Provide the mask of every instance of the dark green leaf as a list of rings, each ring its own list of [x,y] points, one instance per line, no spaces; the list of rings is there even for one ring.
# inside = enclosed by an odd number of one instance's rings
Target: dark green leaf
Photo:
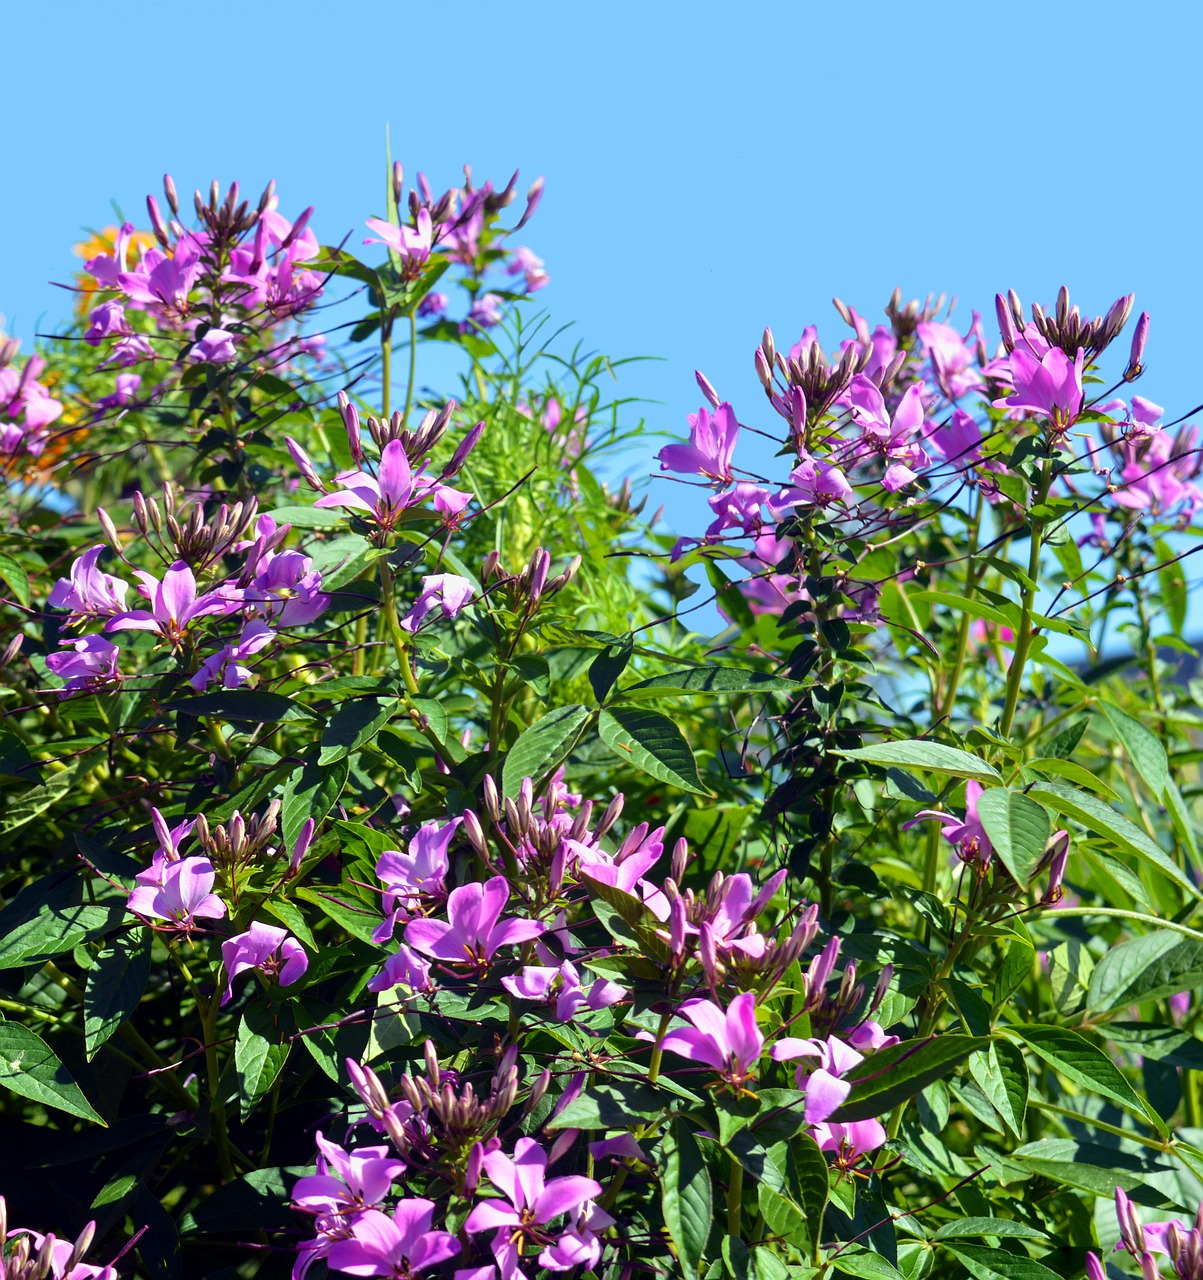
[[[627,634],[618,641],[605,646],[592,661],[588,673],[589,679],[598,703],[603,703],[616,682],[628,665],[634,649],[634,638],[632,634]]]
[[[290,853],[305,822],[311,817],[319,825],[336,803],[346,782],[350,763],[344,758],[329,764],[319,764],[310,752],[306,763],[294,771],[284,783],[281,813],[282,831],[286,852]]]
[[[924,741],[902,741],[833,752],[838,756],[884,767],[894,766],[988,782],[1001,782],[1001,776],[993,766],[962,750],[937,743]]]
[[[504,796],[517,796],[524,779],[528,777],[537,785],[560,764],[569,753],[589,715],[588,709],[579,705],[570,705],[552,710],[525,730],[506,754],[502,774]]]
[[[1160,799],[1169,780],[1169,767],[1166,751],[1156,734],[1138,721],[1105,702],[1102,708],[1116,736],[1155,798]]]
[[[843,1078],[854,1086],[850,1095],[830,1118],[839,1123],[875,1118],[949,1073],[972,1054],[988,1045],[988,1039],[961,1035],[943,1035],[919,1041],[907,1041],[875,1053],[856,1066]]]
[[[239,1025],[234,1057],[242,1119],[246,1119],[256,1103],[273,1085],[285,1063],[290,1047],[286,1034],[286,1028],[265,1004],[258,1001],[247,1008]]]
[[[370,741],[389,720],[400,703],[394,698],[366,697],[351,699],[340,704],[329,720],[322,734],[318,766],[323,767],[341,760]]]
[[[1000,1249],[957,1243],[945,1243],[945,1247],[962,1261],[975,1280],[1061,1280],[1060,1274],[1041,1263],[1022,1255],[1014,1254]]]
[[[1048,1238],[1046,1233],[1023,1223],[1012,1220],[993,1217],[968,1217],[957,1221],[945,1224],[938,1229],[933,1238],[939,1240],[962,1237],[988,1236],[1037,1239]]]
[[[150,971],[151,933],[145,926],[139,926],[126,933],[115,937],[98,953],[87,975],[83,1004],[85,1019],[85,1041],[86,1053],[89,1060],[135,1010],[144,992]]]
[[[696,763],[688,743],[673,720],[656,712],[620,708],[601,712],[598,727],[602,740],[622,757],[639,769],[660,781],[697,794],[708,795],[698,775]]]
[[[71,951],[74,947],[117,927],[126,915],[124,893],[102,884],[98,902],[84,902],[86,876],[78,871],[47,877],[22,890],[0,913],[0,971],[38,962]]]
[[[589,1086],[545,1127],[553,1129],[575,1128],[584,1129],[627,1129],[632,1119],[648,1120],[659,1117],[672,1099],[642,1080],[611,1080]]]
[[[686,1277],[695,1276],[709,1237],[713,1213],[713,1200],[709,1173],[687,1122],[679,1118],[665,1132],[661,1145],[664,1162],[660,1180],[662,1205],[665,1224],[676,1248],[678,1260]]]
[[[0,1023],[0,1085],[19,1095],[83,1119],[102,1125],[106,1122],[91,1106],[75,1081],[54,1052],[37,1034],[16,1022],[4,1021]]]
[[[648,698],[694,694],[753,694],[762,693],[799,694],[805,686],[799,682],[762,672],[717,666],[707,666],[656,676],[619,690],[616,697],[623,700],[639,700]]]
[[[29,576],[24,567],[11,556],[6,553],[0,552],[0,580],[7,583],[18,603],[28,609],[31,600]]]
[[[1044,852],[1050,833],[1050,822],[1046,810],[1021,792],[1005,788],[988,788],[978,797],[977,808],[978,815],[995,852],[1020,886],[1025,886]]]
[[[1088,1007],[1095,1012],[1104,1013],[1142,1002],[1203,986],[1203,942],[1169,930],[1159,930],[1106,949],[1090,977],[1087,997]]]
[[[1104,1052],[1075,1031],[1057,1026],[1030,1025],[1007,1028],[1022,1039],[1027,1046],[1056,1070],[1077,1083],[1123,1106],[1143,1110],[1140,1099],[1122,1073]]]
[[[969,1061],[970,1074],[1015,1137],[1022,1139],[1029,1092],[1029,1075],[1021,1050],[1010,1042],[999,1039],[990,1044],[988,1048],[972,1056]]]
[[[259,724],[313,718],[313,713],[291,699],[282,695],[256,690],[225,690],[221,692],[177,699],[164,704],[164,709],[195,717],[206,716],[233,722]]]
[[[1064,784],[1045,782],[1033,785],[1028,792],[1031,797],[1053,809],[1074,818],[1095,832],[1112,840],[1117,846],[1149,863],[1197,899],[1203,896],[1189,878],[1144,832],[1097,797]]]

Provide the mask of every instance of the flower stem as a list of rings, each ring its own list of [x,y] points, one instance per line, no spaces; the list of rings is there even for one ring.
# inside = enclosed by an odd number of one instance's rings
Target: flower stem
[[[417,337],[416,318],[412,310],[409,316],[410,342],[410,356],[407,389],[403,415],[403,425],[408,423],[409,416],[412,406],[415,385],[416,371],[416,359]]]
[[[411,696],[419,696],[420,692],[410,662],[406,637],[401,628],[396,608],[393,578],[386,559],[380,559],[380,576],[382,595],[382,603],[386,624],[406,689]]]
[[[1044,523],[1042,519],[1030,518],[1031,543],[1027,575],[1029,580],[1022,590],[1020,625],[1008,680],[1005,703],[999,730],[1002,737],[1008,737],[1013,723],[1025,666],[1032,642],[1032,617],[1038,578]],[[1042,505],[1047,498],[1052,479],[1052,458],[1044,461],[1032,509]]]
[[[727,1194],[727,1232],[729,1236],[739,1238],[741,1229],[742,1198],[743,1190],[743,1169],[737,1158],[732,1154],[730,1165],[730,1177]]]

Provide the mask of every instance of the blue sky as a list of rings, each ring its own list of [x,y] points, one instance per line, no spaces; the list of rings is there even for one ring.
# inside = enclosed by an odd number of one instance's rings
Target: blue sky
[[[168,168],[182,189],[237,177],[248,190],[276,177],[286,214],[312,202],[320,238],[336,242],[381,207],[384,124],[391,124],[394,154],[445,187],[469,160],[477,177],[547,176],[546,198],[526,237],[553,277],[540,299],[589,349],[664,359],[631,367],[620,390],[648,398],[648,428],[680,433],[699,400],[691,371],[699,366],[746,421],[774,428],[752,370],[752,352],[766,323],[786,346],[812,320],[833,346],[843,330],[829,303],[836,293],[875,321],[895,284],[909,297],[943,289],[960,295],[959,317],[990,306],[995,290],[1014,286],[1027,301],[1051,302],[1062,281],[1091,314],[1131,289],[1154,317],[1144,392],[1176,415],[1203,400],[1196,334],[1201,291],[1198,12],[1185,5],[1064,4],[981,6],[781,3],[551,3],[343,6],[209,1],[203,8],[130,0],[117,7],[19,4],[5,15],[7,85],[6,199],[0,202],[0,308],[12,333],[28,338],[66,312],[66,298],[46,281],[68,278],[81,225],[111,221],[110,198],[135,217]],[[678,531],[696,529],[703,504],[681,486],[658,482],[652,490]],[[659,439],[630,465],[648,476]]]

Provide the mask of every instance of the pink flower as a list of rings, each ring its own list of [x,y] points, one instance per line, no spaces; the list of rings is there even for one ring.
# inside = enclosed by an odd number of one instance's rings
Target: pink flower
[[[386,991],[398,986],[408,987],[412,992],[428,992],[434,989],[430,979],[430,964],[408,946],[401,943],[396,953],[388,958],[380,972],[367,981],[367,989],[373,992]]]
[[[509,899],[509,887],[504,877],[496,875],[484,883],[472,882],[451,891],[447,904],[448,923],[428,919],[410,920],[405,929],[406,942],[418,951],[447,963],[485,969],[501,947],[533,939],[544,932],[545,925],[529,919],[514,919],[499,924],[499,918]]]
[[[219,328],[209,328],[203,337],[196,341],[189,354],[190,359],[197,362],[224,363],[232,362],[238,358],[234,335],[227,331]]]
[[[91,617],[111,616],[124,609],[128,582],[104,573],[97,568],[98,559],[106,550],[105,544],[97,544],[73,562],[68,579],[60,578],[50,592],[47,603],[52,607],[69,609],[72,623]]]
[[[202,690],[219,678],[226,689],[239,688],[249,680],[253,674],[244,662],[275,639],[275,633],[263,620],[256,620],[247,624],[236,644],[222,646],[219,650],[204,661],[189,682],[194,689]]]
[[[176,561],[165,573],[161,582],[148,572],[139,570],[134,573],[142,582],[140,590],[151,602],[152,610],[136,610],[118,614],[106,624],[105,631],[132,629],[155,631],[174,647],[178,647],[189,625],[199,617],[214,614],[228,614],[238,608],[237,602],[215,591],[197,596],[197,582],[191,569],[184,561]]]
[[[383,905],[387,920],[373,932],[373,940],[381,944],[391,939],[397,921],[406,921],[421,912],[423,901],[440,901],[447,891],[445,882],[449,867],[447,852],[450,843],[463,819],[457,818],[443,825],[432,821],[423,825],[409,841],[406,851],[387,850],[382,853],[375,866],[376,874],[384,884]]]
[[[696,999],[686,1001],[678,1011],[694,1026],[669,1031],[661,1040],[661,1047],[713,1068],[731,1085],[739,1089],[753,1076],[764,1045],[764,1038],[756,1022],[754,992],[744,992],[734,998],[726,1012],[710,1000]]]
[[[685,474],[699,474],[724,487],[732,483],[734,479],[731,469],[731,461],[738,437],[739,425],[731,405],[723,401],[715,411],[713,417],[705,407],[700,408],[697,414],[689,415],[690,439],[688,444],[670,444],[661,449],[658,455],[662,471],[674,471]]]
[[[983,868],[989,867],[992,855],[992,845],[977,815],[977,801],[983,790],[980,784],[969,780],[966,784],[966,807],[964,820],[959,819],[953,814],[932,810],[921,811],[912,819],[904,825],[904,830],[925,819],[933,819],[940,823],[944,839],[957,847],[959,859],[966,862],[976,862]]]
[[[379,237],[367,238],[364,243],[382,243],[412,268],[418,268],[429,259],[432,248],[432,222],[429,210],[422,207],[417,214],[416,227],[403,226],[399,227],[377,218],[368,219],[366,225],[379,233]]]
[[[800,505],[829,506],[835,504],[853,504],[855,494],[843,471],[837,466],[819,460],[800,450],[800,462],[790,473],[791,487],[783,491],[769,502],[770,510],[778,519],[789,508]]]
[[[405,1162],[389,1156],[389,1148],[385,1146],[368,1146],[349,1152],[325,1139],[319,1130],[315,1137],[319,1151],[316,1174],[300,1178],[294,1186],[292,1198],[296,1208],[315,1214],[352,1214],[377,1206],[388,1193],[393,1182],[405,1169]]]
[[[771,1050],[771,1057],[777,1062],[801,1057],[817,1059],[817,1067],[800,1066],[796,1073],[797,1087],[806,1091],[805,1120],[812,1125],[826,1120],[843,1102],[851,1091],[852,1085],[841,1078],[863,1060],[863,1055],[833,1035],[825,1040],[786,1038],[776,1043]]]
[[[469,1235],[491,1230],[496,1232],[491,1246],[503,1275],[513,1275],[521,1254],[520,1245],[525,1239],[545,1244],[538,1263],[553,1270],[567,1269],[586,1257],[593,1252],[595,1229],[602,1229],[613,1219],[588,1218],[567,1231],[563,1240],[548,1242],[547,1226],[563,1214],[577,1214],[602,1193],[601,1184],[590,1178],[572,1175],[546,1181],[547,1154],[534,1139],[525,1137],[517,1140],[513,1159],[498,1150],[483,1155],[483,1166],[493,1184],[503,1193],[507,1200],[487,1199],[476,1205],[463,1225]]]
[[[162,865],[161,885],[141,883],[129,894],[127,910],[144,917],[166,920],[181,930],[192,930],[197,917],[220,918],[226,916],[226,905],[211,892],[215,877],[215,870],[210,860],[203,857],[191,857]]]
[[[1009,359],[1010,377],[1014,390],[1011,396],[993,401],[994,406],[1037,413],[1050,419],[1054,429],[1059,432],[1067,430],[1081,412],[1083,401],[1084,350],[1080,349],[1072,364],[1064,351],[1054,346],[1040,358],[1017,346]]]
[[[426,618],[436,607],[440,607],[444,618],[455,619],[474,595],[474,589],[470,580],[451,574],[426,575],[422,580],[421,591],[410,610],[400,623],[402,629],[411,633],[416,632]]]
[[[558,966],[527,966],[516,975],[502,978],[502,986],[513,995],[522,999],[541,1002],[554,1002],[554,1017],[560,1022],[570,1021],[584,1008],[595,1010],[607,1007],[627,997],[629,993],[618,984],[599,977],[593,982],[587,995],[581,985],[579,972],[569,960]]]
[[[390,1218],[376,1209],[368,1209],[358,1216],[351,1228],[351,1238],[335,1243],[328,1256],[329,1268],[357,1276],[382,1276],[404,1278],[436,1266],[459,1253],[462,1247],[452,1234],[442,1230],[431,1230],[435,1203],[427,1199],[411,1198],[399,1202]]]
[[[833,1123],[820,1123],[813,1126],[811,1132],[822,1151],[836,1152],[836,1167],[843,1169],[850,1168],[862,1156],[882,1146],[887,1139],[886,1130],[877,1119],[870,1119],[845,1124]]]
[[[234,980],[240,973],[257,968],[269,978],[278,979],[280,986],[288,986],[299,980],[308,969],[308,958],[302,946],[283,929],[254,921],[247,931],[223,942],[221,947],[223,962],[227,972],[227,988],[220,1004],[225,1005],[232,997]]]
[[[119,649],[115,644],[97,635],[91,635],[77,640],[61,642],[71,652],[56,652],[47,656],[46,665],[51,672],[66,682],[59,696],[64,697],[74,692],[120,679],[118,664]]]

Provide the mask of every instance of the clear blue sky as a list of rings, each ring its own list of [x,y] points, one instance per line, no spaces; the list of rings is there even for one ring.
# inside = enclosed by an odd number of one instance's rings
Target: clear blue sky
[[[787,344],[812,320],[832,344],[843,333],[828,300],[837,293],[875,322],[891,290],[959,292],[963,318],[1010,285],[1028,301],[1051,302],[1061,282],[1093,314],[1130,289],[1153,316],[1148,375],[1139,389],[1176,415],[1203,400],[1197,314],[1203,297],[1200,251],[1200,9],[1186,4],[825,4],[764,0],[754,5],[668,2],[341,5],[213,0],[201,7],[133,0],[118,5],[13,3],[5,14],[6,198],[0,202],[0,306],[11,332],[26,338],[64,313],[66,298],[46,281],[68,278],[81,225],[108,222],[113,198],[133,217],[168,169],[183,190],[236,176],[249,191],[276,177],[286,213],[312,202],[321,239],[360,238],[363,217],[380,212],[384,123],[409,174],[420,168],[445,187],[468,160],[479,178],[546,175],[547,196],[527,235],[553,277],[540,299],[589,346],[612,354],[664,357],[631,370],[623,389],[663,403],[646,411],[650,428],[678,432],[699,402],[691,371],[700,366],[746,421],[775,427],[752,371],[752,352],[765,323]],[[702,504],[679,485],[654,485],[678,531],[696,530]],[[632,469],[650,474],[657,439]]]

